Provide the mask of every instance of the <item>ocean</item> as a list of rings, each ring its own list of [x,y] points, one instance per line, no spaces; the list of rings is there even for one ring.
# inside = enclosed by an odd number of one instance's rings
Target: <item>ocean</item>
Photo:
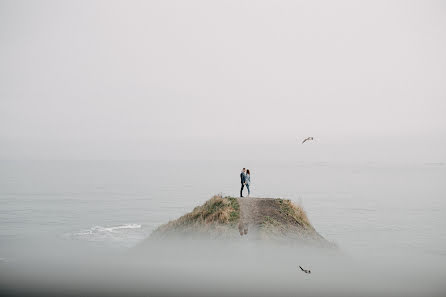
[[[122,248],[131,247],[149,235],[154,228],[186,213],[218,193],[237,197],[240,189],[239,174],[242,167],[250,168],[252,177],[251,197],[282,197],[303,205],[312,223],[318,232],[347,251],[360,253],[364,249],[402,249],[420,253],[429,253],[446,257],[446,167],[442,164],[398,165],[372,164],[345,165],[324,163],[314,164],[278,162],[156,161],[1,161],[0,166],[0,258],[14,257],[13,250],[20,249],[21,242],[46,239],[57,240],[74,240],[82,242],[100,244],[102,248]]]
[[[0,161],[0,270],[2,262],[12,263],[19,262],[35,250],[29,247],[46,249],[57,244],[87,250],[119,252],[128,251],[141,242],[157,227],[190,211],[216,194],[238,196],[240,185],[239,175],[242,166],[251,170],[251,197],[282,197],[302,205],[315,229],[328,240],[337,244],[340,250],[351,257],[359,260],[383,254],[405,255],[405,259],[427,259],[440,265],[439,272],[446,276],[446,250],[446,166],[441,163],[417,164],[343,164],[272,161]]]

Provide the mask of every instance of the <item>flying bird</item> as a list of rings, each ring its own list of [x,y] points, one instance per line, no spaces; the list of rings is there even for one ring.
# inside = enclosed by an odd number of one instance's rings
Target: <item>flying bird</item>
[[[309,270],[304,269],[300,266],[298,267],[304,272],[308,274],[311,274],[311,271]]]
[[[307,138],[303,140],[302,144],[306,142],[306,141],[313,140],[313,137],[307,137]]]

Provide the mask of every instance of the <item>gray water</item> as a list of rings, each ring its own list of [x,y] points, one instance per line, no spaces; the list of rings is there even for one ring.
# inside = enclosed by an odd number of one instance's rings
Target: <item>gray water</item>
[[[425,263],[435,263],[436,276],[442,278],[446,276],[446,168],[443,164],[338,164],[324,163],[235,161],[231,162],[207,161],[0,161],[0,257],[4,263],[18,263],[29,254],[36,252],[36,246],[46,251],[59,244],[87,250],[120,252],[129,250],[147,237],[154,228],[186,213],[218,193],[237,197],[239,189],[239,173],[242,166],[251,169],[252,197],[280,197],[290,199],[303,206],[316,230],[329,241],[335,242],[343,253],[359,261],[365,261],[371,257],[387,260],[399,256],[402,263],[414,261]],[[429,269],[431,264],[423,264],[423,269]]]

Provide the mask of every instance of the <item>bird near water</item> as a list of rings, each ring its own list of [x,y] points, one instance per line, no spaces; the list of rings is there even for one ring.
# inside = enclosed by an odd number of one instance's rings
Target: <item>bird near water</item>
[[[311,274],[311,270],[308,270],[304,269],[300,266],[298,267],[304,272],[308,274]]]
[[[313,137],[308,137],[304,139],[302,143],[303,145],[306,141],[313,140]]]

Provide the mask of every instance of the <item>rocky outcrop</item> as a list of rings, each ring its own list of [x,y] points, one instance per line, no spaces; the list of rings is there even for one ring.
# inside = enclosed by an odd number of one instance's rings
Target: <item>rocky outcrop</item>
[[[178,238],[225,239],[244,237],[255,240],[296,241],[304,243],[314,243],[331,246],[314,228],[309,221],[305,211],[299,206],[294,204],[289,200],[277,198],[236,198],[217,195],[212,198],[202,205],[195,208],[190,212],[177,219],[162,225],[152,232],[149,239]]]

